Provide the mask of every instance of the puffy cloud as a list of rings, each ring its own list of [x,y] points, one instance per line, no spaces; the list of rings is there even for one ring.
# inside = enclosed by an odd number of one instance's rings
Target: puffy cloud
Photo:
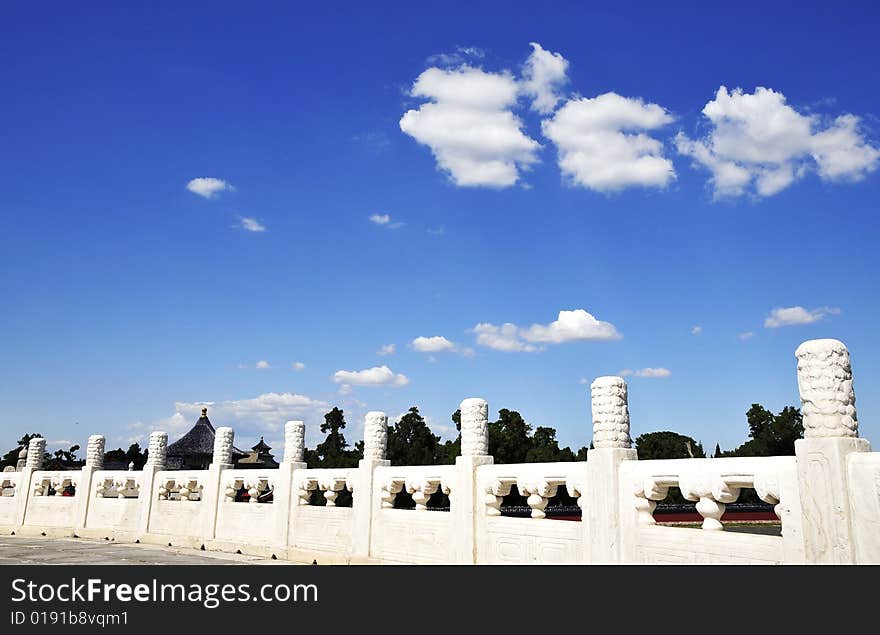
[[[268,361],[265,360],[261,360],[256,363],[256,368],[259,369],[269,369],[270,365]]]
[[[411,343],[413,349],[420,352],[439,352],[456,350],[456,346],[453,342],[442,336],[433,336],[429,337],[419,336],[414,339]]]
[[[390,214],[386,213],[384,214],[372,214],[368,219],[373,223],[391,229],[396,229],[402,226],[405,223],[399,222],[393,222]]]
[[[305,365],[303,362],[297,361],[292,364],[292,366],[293,370],[297,371],[301,371],[305,369]]]
[[[545,325],[535,324],[525,328],[509,323],[498,326],[488,323],[477,324],[472,330],[476,335],[477,344],[498,350],[518,352],[534,352],[542,349],[535,344],[551,343],[556,344],[574,341],[619,339],[621,337],[614,325],[608,322],[597,320],[593,315],[582,309],[568,311],[564,310],[559,312],[557,320]]]
[[[808,324],[816,322],[822,319],[827,315],[840,313],[840,309],[833,307],[821,307],[809,310],[799,306],[784,308],[773,308],[764,323],[765,328],[775,328],[794,325]]]
[[[254,218],[249,217],[245,217],[240,219],[240,228],[252,232],[262,232],[266,231],[266,227],[260,223]]]
[[[551,113],[561,98],[559,92],[561,88],[567,81],[568,62],[560,53],[553,53],[542,48],[539,43],[531,42],[533,50],[525,62],[520,83],[520,88],[523,94],[532,97],[531,109],[543,115]]]
[[[214,198],[219,192],[226,191],[231,191],[235,189],[232,185],[221,179],[210,177],[201,177],[192,179],[187,183],[186,188],[192,192],[207,199]]]
[[[850,114],[839,116],[824,127],[821,118],[815,115],[803,115],[787,104],[784,95],[769,88],[757,87],[753,93],[745,93],[739,87],[730,93],[725,86],[721,86],[712,101],[708,102],[702,112],[712,126],[706,138],[693,140],[680,132],[676,138],[677,150],[710,170],[715,198],[738,196],[752,190],[759,196],[770,196],[779,192],[813,169],[826,181],[856,181],[877,168],[880,150],[868,144],[859,129],[859,118]]]
[[[421,73],[412,86],[411,95],[429,100],[416,109],[408,110],[398,122],[402,131],[430,148],[440,169],[448,173],[457,186],[484,186],[500,188],[515,185],[521,171],[537,161],[536,153],[540,145],[521,131],[522,123],[512,110],[516,103],[519,87],[515,78],[508,72],[491,73],[465,64],[455,69],[430,68]]]
[[[139,422],[126,426],[133,435],[123,439],[128,443],[138,442],[143,446],[150,430],[166,431],[173,442],[192,427],[200,415],[202,407],[209,407],[208,415],[215,426],[231,426],[235,429],[236,446],[249,445],[242,440],[281,432],[285,421],[293,419],[305,420],[309,428],[307,443],[313,444],[315,439],[320,439],[319,424],[330,407],[327,402],[294,393],[263,393],[252,399],[217,401],[175,402],[175,412],[171,416],[157,420],[150,424]],[[276,447],[275,456],[279,456],[282,442],[269,442]]]
[[[533,352],[539,350],[539,347],[523,342],[520,336],[520,329],[515,325],[509,322],[499,326],[488,323],[479,323],[472,330],[476,337],[476,344],[497,350],[511,352]]]
[[[754,332],[750,331],[749,332],[745,332],[741,333],[737,336],[741,341],[745,341],[754,337]]]
[[[428,57],[426,61],[427,65],[450,67],[455,66],[459,66],[466,63],[470,60],[479,60],[485,58],[485,51],[478,47],[472,46],[468,47],[464,46],[457,46],[454,51],[435,54]]]
[[[630,186],[663,187],[676,177],[672,162],[663,156],[663,143],[645,133],[665,126],[674,118],[661,106],[609,92],[596,97],[572,99],[560,108],[553,117],[542,122],[542,133],[556,145],[558,152],[558,163],[562,172],[573,184],[605,193],[615,192]]]
[[[395,344],[385,344],[375,353],[380,356],[384,356],[394,354],[396,348]]]
[[[341,384],[350,385],[376,386],[380,385],[393,386],[397,387],[409,384],[409,380],[404,374],[396,374],[387,366],[384,365],[358,371],[353,371],[339,370],[334,375],[334,381]]]
[[[626,369],[622,370],[618,373],[620,377],[632,376],[648,378],[664,378],[671,375],[671,370],[661,367],[655,368],[647,367],[638,370]]]
[[[702,327],[698,325],[697,325],[693,327],[692,328],[690,332],[694,335],[698,335],[702,333]]]

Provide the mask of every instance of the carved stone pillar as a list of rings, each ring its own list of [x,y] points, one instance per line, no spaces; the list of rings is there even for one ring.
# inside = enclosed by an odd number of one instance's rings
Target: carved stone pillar
[[[168,442],[168,436],[166,432],[160,431],[152,431],[149,437],[147,458],[146,465],[162,471],[166,465],[166,454]]]
[[[847,475],[847,457],[850,453],[871,451],[867,440],[858,438],[858,426],[849,351],[841,341],[831,339],[805,341],[796,350],[799,392],[801,400],[805,438],[795,441],[799,487],[803,517],[804,544],[806,561],[820,563],[851,563],[857,561],[853,544],[853,524],[850,506],[850,486]]]
[[[288,421],[285,425],[285,432],[284,455],[283,462],[288,463],[299,463],[304,461],[305,439],[305,425],[303,421]]]
[[[460,403],[461,425],[461,456],[485,456],[489,455],[488,438],[488,401],[478,398],[468,398]]]
[[[386,455],[388,418],[384,412],[372,411],[367,413],[365,417],[364,434],[364,459],[384,460]]]
[[[41,437],[36,437],[29,440],[26,462],[26,467],[34,470],[38,470],[42,469],[44,456],[46,445],[46,440]]]
[[[96,469],[103,469],[105,448],[105,437],[102,435],[91,435],[88,440],[85,463],[85,467],[92,467]]]

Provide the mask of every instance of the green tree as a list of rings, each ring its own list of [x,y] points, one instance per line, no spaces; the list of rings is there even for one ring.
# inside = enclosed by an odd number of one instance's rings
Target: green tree
[[[357,450],[349,450],[347,442],[342,431],[345,427],[344,411],[335,406],[331,411],[325,414],[325,421],[320,425],[320,430],[327,435],[324,441],[316,446],[315,450],[306,452],[306,459],[309,467],[320,467],[324,468],[341,467],[356,467],[358,462],[362,455],[358,456]]]
[[[0,462],[0,470],[8,466],[12,466],[15,467],[18,461],[18,456],[22,448],[27,448],[27,447],[31,438],[41,438],[44,436],[39,433],[31,433],[25,434],[18,441],[18,446],[4,454]]]
[[[456,426],[458,434],[454,441],[447,440],[443,445],[438,464],[454,464],[456,457],[460,455],[461,447],[461,437],[460,433],[461,427],[461,414],[460,410],[456,410],[451,416],[451,420]]]
[[[387,453],[385,457],[395,465],[432,465],[438,463],[440,458],[445,454],[440,443],[440,437],[433,434],[420,413],[418,407],[414,406],[392,426],[388,427]]]
[[[105,452],[104,457],[105,462],[109,462],[122,464],[127,468],[130,463],[134,463],[134,469],[140,470],[146,462],[147,456],[147,450],[141,450],[140,445],[135,442],[130,445],[128,450],[125,451],[119,448]]]
[[[525,462],[551,462],[559,460],[560,451],[558,443],[555,437],[556,433],[554,428],[538,426],[535,430],[532,439],[532,446],[526,454]]]
[[[734,450],[722,453],[722,456],[777,456],[794,455],[794,442],[803,436],[804,432],[801,411],[797,408],[788,406],[775,415],[761,405],[756,403],[751,405],[746,414],[750,439]]]
[[[80,467],[84,464],[84,460],[78,460],[75,453],[80,450],[80,445],[73,445],[67,450],[59,449],[55,451],[53,455],[49,456],[47,452],[48,460],[44,460],[44,469],[54,470],[61,469],[68,469]]]
[[[640,460],[657,459],[692,458],[705,458],[705,453],[701,444],[690,437],[670,431],[660,431],[639,435],[635,440],[638,456]]]
[[[532,427],[522,418],[519,412],[501,408],[498,420],[489,423],[489,453],[493,456],[496,463],[505,464],[526,462],[528,453],[533,447],[532,440],[528,437]]]

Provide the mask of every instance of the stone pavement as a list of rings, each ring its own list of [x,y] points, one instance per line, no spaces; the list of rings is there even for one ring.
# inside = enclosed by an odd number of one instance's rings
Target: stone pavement
[[[0,536],[0,565],[19,564],[35,565],[66,564],[86,565],[93,564],[126,565],[203,564],[209,565],[252,564],[293,564],[289,562],[253,556],[142,544],[120,543],[79,538],[59,538]]]

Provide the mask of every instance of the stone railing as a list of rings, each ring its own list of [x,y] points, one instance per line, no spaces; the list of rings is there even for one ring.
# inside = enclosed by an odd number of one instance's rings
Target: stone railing
[[[104,437],[90,436],[85,468],[75,471],[42,471],[43,439],[32,439],[22,471],[0,473],[0,529],[3,533],[92,536],[251,553],[308,562],[471,563],[625,563],[650,562],[763,563],[880,563],[880,458],[859,435],[849,351],[837,340],[812,340],[796,349],[799,389],[803,407],[805,438],[796,441],[794,457],[638,460],[631,441],[627,383],[620,377],[599,377],[591,386],[593,446],[586,462],[495,465],[488,449],[488,403],[475,397],[462,401],[462,453],[451,466],[393,466],[386,460],[387,416],[371,411],[365,418],[365,457],[353,468],[306,469],[304,423],[295,420],[286,424],[284,460],[276,470],[240,470],[229,465],[234,431],[219,427],[214,460],[208,470],[166,471],[164,462],[167,434],[155,431],[150,437],[150,459],[142,471],[103,471]],[[725,518],[726,507],[748,494],[765,502],[777,518],[756,531],[744,532]],[[654,509],[675,487],[694,508],[696,520],[687,527],[664,522]],[[563,493],[575,515],[557,521],[549,511]],[[519,493],[527,511],[515,517],[505,512],[505,498]]]

